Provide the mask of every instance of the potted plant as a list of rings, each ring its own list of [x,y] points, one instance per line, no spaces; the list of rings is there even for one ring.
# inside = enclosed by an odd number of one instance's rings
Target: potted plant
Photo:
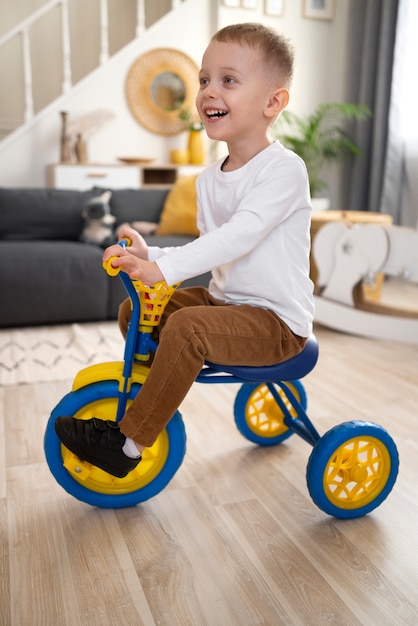
[[[284,111],[273,127],[272,132],[273,137],[279,139],[283,145],[297,153],[305,162],[309,176],[311,196],[316,198],[320,192],[328,187],[327,183],[321,178],[322,169],[326,163],[338,161],[345,155],[361,156],[362,152],[358,146],[350,137],[343,123],[352,120],[365,120],[371,116],[371,111],[366,105],[349,103],[321,103],[308,117],[301,117],[289,111]]]

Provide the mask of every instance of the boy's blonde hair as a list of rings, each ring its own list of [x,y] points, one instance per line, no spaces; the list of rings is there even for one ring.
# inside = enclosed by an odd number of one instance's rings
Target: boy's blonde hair
[[[293,75],[294,54],[293,47],[288,40],[273,29],[258,23],[244,23],[230,25],[221,29],[213,35],[212,41],[225,42],[233,42],[248,46],[252,48],[259,48],[264,56],[268,72],[273,72],[273,76],[277,76],[282,82],[284,87],[290,87],[292,81]]]

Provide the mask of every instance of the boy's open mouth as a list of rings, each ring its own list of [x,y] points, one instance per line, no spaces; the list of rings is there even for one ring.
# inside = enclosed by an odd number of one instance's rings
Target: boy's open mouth
[[[209,109],[205,111],[206,116],[211,119],[221,118],[222,117],[226,115],[227,115],[227,111],[225,111],[217,109]]]

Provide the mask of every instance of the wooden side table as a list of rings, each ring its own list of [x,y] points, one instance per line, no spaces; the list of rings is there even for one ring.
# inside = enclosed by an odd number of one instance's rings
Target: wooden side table
[[[382,213],[363,211],[349,211],[327,210],[321,212],[313,213],[311,220],[311,242],[313,243],[316,234],[322,226],[330,222],[337,221],[342,221],[354,224],[373,224],[388,225],[392,224],[393,220],[392,216]],[[381,285],[384,279],[383,275],[377,274],[375,278],[375,286],[362,286],[367,293],[366,297],[379,302]],[[314,292],[318,293],[317,281],[318,273],[311,250],[310,261],[310,276],[315,285]]]

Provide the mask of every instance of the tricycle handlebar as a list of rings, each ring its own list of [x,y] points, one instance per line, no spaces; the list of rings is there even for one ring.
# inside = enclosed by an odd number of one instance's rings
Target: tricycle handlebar
[[[119,274],[120,270],[120,268],[116,268],[112,266],[112,261],[118,257],[112,256],[114,257],[111,257],[107,260],[102,262],[103,267],[109,276],[115,276]],[[132,241],[128,238],[121,239],[118,243],[121,247],[125,248],[131,245]]]
[[[118,257],[112,257],[106,261],[103,261],[103,266],[109,276],[115,276],[119,275],[132,302],[134,312],[138,303],[138,299],[140,304],[139,321],[140,326],[155,326],[159,324],[161,317],[166,305],[174,292],[179,287],[180,283],[170,286],[164,281],[159,282],[151,286],[145,285],[139,280],[130,278],[128,274],[118,268],[112,267],[112,260]],[[126,238],[117,242],[121,247],[125,248],[131,244],[130,239]]]

